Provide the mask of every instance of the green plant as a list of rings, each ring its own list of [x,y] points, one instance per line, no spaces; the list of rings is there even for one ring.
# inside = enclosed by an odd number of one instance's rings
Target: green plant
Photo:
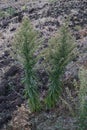
[[[4,11],[0,11],[0,18],[1,18],[6,16]]]
[[[27,6],[25,5],[23,6],[22,7],[22,11],[26,11],[27,10]]]
[[[8,13],[6,14],[12,16],[15,12],[16,14],[16,10],[12,7],[8,7],[5,12],[6,13]]]
[[[14,41],[14,50],[15,48],[17,58],[20,60],[23,65],[25,72],[25,94],[28,99],[29,103],[29,107],[30,106],[32,111],[35,111],[40,110],[40,106],[39,95],[37,85],[37,81],[38,83],[35,69],[35,65],[37,61],[37,60],[34,55],[35,52],[37,48],[37,46],[39,42],[38,38],[38,34],[37,31],[34,30],[28,18],[25,18],[23,21],[21,26],[19,30],[16,34]]]
[[[58,1],[56,0],[50,0],[48,1],[52,3]]]
[[[86,70],[82,67],[81,66],[79,73],[79,85],[77,85],[78,87],[78,93],[79,103],[78,108],[79,114],[78,112],[79,116],[78,114],[79,120],[78,118],[79,124],[79,128],[77,129],[82,130],[86,130],[87,128],[87,70]]]
[[[48,91],[46,101],[45,99],[45,103],[46,103],[48,108],[54,107],[56,105],[57,101],[58,100],[62,90],[62,83],[61,76],[63,75],[66,65],[73,59],[75,55],[74,54],[74,49],[75,47],[74,40],[70,32],[67,24],[63,25],[63,26],[58,34],[59,35],[54,36],[49,42],[48,58],[49,62],[49,66],[51,66],[49,72],[49,76],[50,82]]]
[[[16,10],[14,8],[10,7],[8,8],[4,11],[0,11],[0,18],[2,18],[10,15],[11,17],[15,12],[16,14]]]

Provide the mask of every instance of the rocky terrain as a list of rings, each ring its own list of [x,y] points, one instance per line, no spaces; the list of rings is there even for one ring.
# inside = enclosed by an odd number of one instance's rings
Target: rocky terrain
[[[77,79],[78,77],[78,71],[80,66],[83,65],[86,69],[87,67],[87,15],[87,1],[85,0],[57,0],[54,2],[52,2],[44,0],[27,1],[19,0],[18,1],[14,0],[1,0],[0,3],[0,11],[4,12],[8,12],[4,14],[2,16],[0,12],[0,64],[0,130],[10,119],[11,121],[13,113],[16,109],[17,111],[17,106],[20,106],[26,102],[23,96],[23,92],[24,88],[23,83],[22,85],[21,80],[23,77],[23,70],[19,62],[16,61],[12,56],[12,40],[17,29],[20,26],[23,16],[26,15],[29,17],[35,29],[40,31],[41,37],[45,37],[45,40],[40,51],[45,48],[47,47],[47,42],[50,37],[57,31],[64,22],[65,18],[69,18],[69,26],[72,32],[76,39],[76,42],[78,54],[77,58],[73,61],[67,66],[66,71],[64,77],[67,81],[73,79]],[[52,110],[51,112],[43,112],[36,114],[35,119],[34,121],[34,116],[32,114],[28,120],[28,121],[33,122],[35,127],[31,130],[59,130],[61,129],[61,125],[63,122],[64,126],[63,126],[65,130],[74,130],[76,129],[73,124],[75,123],[75,119],[70,117],[70,115],[65,116],[67,112],[65,112],[61,117],[62,109],[63,108],[56,108],[56,110]],[[47,81],[46,79],[46,75],[42,67],[40,71],[39,69],[39,74],[41,78],[42,83],[42,87],[44,86]],[[41,64],[41,59],[39,60],[40,64]],[[60,124],[60,128],[57,127],[59,127],[58,123]]]

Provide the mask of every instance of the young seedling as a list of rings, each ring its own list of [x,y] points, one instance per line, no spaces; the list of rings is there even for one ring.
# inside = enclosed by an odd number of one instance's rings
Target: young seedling
[[[67,65],[74,57],[75,56],[74,51],[75,46],[74,41],[74,39],[71,34],[67,25],[68,24],[64,25],[63,26],[60,31],[60,33],[59,33],[55,36],[49,41],[49,57],[48,55],[49,59],[48,57],[49,62],[49,66],[51,66],[49,73],[49,78],[50,80],[49,87],[46,100],[45,101],[46,105],[47,103],[47,108],[51,108],[55,106],[58,100],[62,90],[62,84],[61,77],[64,73],[64,71]]]
[[[24,19],[20,28],[16,34],[14,41],[14,48],[16,52],[17,57],[21,62],[23,65],[23,66],[25,73],[25,94],[28,99],[29,104],[29,108],[30,107],[32,111],[36,111],[40,110],[40,105],[39,96],[37,81],[38,83],[35,69],[35,65],[37,61],[37,60],[34,55],[34,54],[37,49],[38,44],[39,42],[38,38],[38,34],[37,31],[34,30],[31,23],[28,18],[24,18]]]
[[[79,78],[80,84],[78,86],[78,90],[79,88],[78,93],[79,103],[78,110],[79,114],[78,112],[79,115],[78,118],[79,116],[79,128],[77,129],[82,130],[86,130],[87,128],[87,70],[86,70],[82,67],[81,66],[79,73]]]

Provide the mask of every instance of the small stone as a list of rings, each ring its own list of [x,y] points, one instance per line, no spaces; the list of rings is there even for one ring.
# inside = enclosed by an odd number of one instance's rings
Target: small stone
[[[3,95],[1,96],[6,95],[6,91],[8,87],[8,82],[5,80],[3,80],[0,85],[0,95]]]

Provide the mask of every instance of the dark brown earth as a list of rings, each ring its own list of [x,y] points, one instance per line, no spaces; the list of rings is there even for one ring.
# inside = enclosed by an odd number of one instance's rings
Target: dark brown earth
[[[16,2],[11,0],[7,1],[1,0],[0,3],[0,10],[2,11],[6,11],[10,6],[15,9],[15,12],[11,15],[3,17],[0,17],[0,128],[10,120],[11,120],[13,111],[17,110],[17,106],[21,106],[24,102],[26,102],[23,96],[24,87],[22,83],[21,84],[21,80],[23,77],[24,73],[22,68],[19,62],[16,61],[12,56],[11,52],[12,40],[17,29],[20,26],[23,16],[26,15],[29,17],[32,22],[32,23],[36,30],[40,30],[39,31],[42,37],[46,38],[42,46],[42,49],[46,48],[48,39],[57,31],[64,22],[64,20],[68,17],[70,18],[69,25],[73,35],[75,36],[78,53],[78,54],[77,58],[68,65],[65,72],[64,77],[64,78],[67,82],[78,78],[78,71],[80,66],[83,65],[87,68],[87,50],[86,52],[87,44],[87,1],[85,0],[57,0],[57,2],[52,2],[52,3],[48,1],[39,0],[31,2],[28,1],[26,2],[20,0]],[[62,128],[58,128],[58,123],[62,122],[63,123],[66,130],[75,130],[74,125],[75,119],[73,118],[69,115],[66,117],[65,113],[67,113],[67,110],[61,117],[62,111],[58,107],[57,110],[52,111],[48,113],[47,112],[43,112],[37,115],[36,116],[36,124],[37,128],[34,129],[37,130],[59,130]],[[47,76],[45,72],[42,67],[41,67],[38,73],[40,75],[41,79],[40,78],[41,82],[40,90],[43,91],[46,89],[47,80]],[[43,56],[42,59],[40,59],[38,64],[41,64],[43,60]],[[34,117],[30,119],[33,123]],[[23,7],[25,6],[26,8]]]

